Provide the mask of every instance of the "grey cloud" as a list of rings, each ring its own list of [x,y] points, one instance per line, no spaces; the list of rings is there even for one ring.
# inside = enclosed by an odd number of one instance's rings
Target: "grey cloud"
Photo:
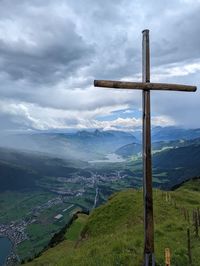
[[[91,55],[93,54],[93,49],[89,44],[85,43],[81,36],[76,31],[75,23],[66,17],[66,18],[53,17],[49,18],[48,14],[45,9],[32,14],[29,10],[28,14],[23,14],[23,6],[21,12],[22,18],[18,17],[0,24],[0,27],[6,27],[6,23],[11,24],[8,30],[13,27],[16,27],[19,22],[19,28],[23,25],[24,29],[21,28],[21,37],[19,36],[14,40],[7,38],[0,38],[1,69],[5,72],[9,74],[10,78],[15,80],[22,79],[31,80],[33,83],[40,84],[56,83],[58,80],[73,74],[83,65],[87,64]],[[15,17],[16,16],[15,11],[13,11]],[[9,34],[15,34],[11,31]]]
[[[179,63],[180,66],[199,58],[200,44],[200,38],[198,33],[200,29],[199,17],[200,3],[192,0],[190,5],[182,0],[169,1],[165,2],[156,0],[150,1],[144,0],[140,1],[116,0],[105,1],[101,0],[60,0],[56,1],[22,0],[16,0],[14,6],[11,0],[1,0],[0,19],[0,96],[2,100],[9,101],[25,102],[40,106],[42,108],[50,108],[68,110],[95,110],[99,108],[117,106],[118,104],[140,107],[141,101],[140,93],[130,92],[119,92],[91,89],[94,78],[103,79],[118,79],[125,78],[132,79],[140,77],[141,71],[141,29],[150,28],[151,46],[151,64],[153,73],[156,66],[161,73],[173,63]],[[183,119],[182,114],[188,99],[181,96],[182,105],[178,106],[172,96],[161,95],[153,97],[153,110],[158,115],[168,115],[174,118],[180,124],[186,120],[188,125],[195,124],[195,118],[192,123],[188,116]],[[184,77],[168,76],[166,82],[196,83],[199,78],[199,72],[194,75],[188,75]],[[196,98],[190,97],[190,109],[197,113],[198,103],[200,97],[198,93]],[[70,120],[71,125],[76,120]]]
[[[199,20],[200,5],[193,9],[185,10],[181,13],[175,15],[171,17],[167,17],[165,23],[167,27],[163,28],[163,26],[159,26],[159,32],[152,33],[152,35],[155,36],[152,42],[152,53],[153,57],[152,59],[154,64],[157,65],[177,62],[181,62],[185,60],[190,60],[200,58],[200,35],[198,34],[200,30],[200,18]],[[152,32],[155,30],[152,27]]]

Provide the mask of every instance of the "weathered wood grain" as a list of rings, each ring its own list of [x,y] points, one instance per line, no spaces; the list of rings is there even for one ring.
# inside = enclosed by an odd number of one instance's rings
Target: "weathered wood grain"
[[[197,89],[197,87],[195,86],[186,85],[174,84],[158,83],[142,82],[131,82],[121,81],[101,80],[94,80],[94,86],[97,87],[113,88],[120,89],[126,89],[145,90],[155,90],[155,91],[159,90],[176,91],[195,92]]]
[[[152,265],[150,266],[155,266],[154,249],[154,226],[153,207],[153,203],[152,180],[152,167],[151,144],[151,123],[150,100],[150,90],[143,90],[143,150],[143,185],[144,191],[143,189],[144,205],[144,239],[144,265],[147,266]],[[150,81],[150,59],[149,36],[149,30],[143,31],[142,52],[142,79],[143,83],[148,84]]]

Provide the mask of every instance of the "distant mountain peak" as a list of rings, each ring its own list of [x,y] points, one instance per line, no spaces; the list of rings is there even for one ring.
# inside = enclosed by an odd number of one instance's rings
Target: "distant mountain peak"
[[[101,135],[102,132],[98,129],[97,129],[94,131],[94,135],[98,135],[96,136]]]

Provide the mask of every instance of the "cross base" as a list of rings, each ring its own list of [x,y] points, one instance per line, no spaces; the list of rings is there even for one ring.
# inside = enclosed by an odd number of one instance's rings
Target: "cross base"
[[[145,253],[144,256],[144,262],[143,266],[155,266],[155,257],[154,253]]]

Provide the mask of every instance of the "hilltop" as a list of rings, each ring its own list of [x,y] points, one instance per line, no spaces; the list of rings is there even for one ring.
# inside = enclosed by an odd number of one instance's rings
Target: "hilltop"
[[[143,245],[143,194],[141,190],[129,189],[114,194],[108,199],[107,203],[97,208],[88,216],[80,213],[78,217],[65,233],[64,240],[56,246],[47,250],[40,257],[25,265],[29,266],[40,265],[77,265],[85,266],[92,265],[141,265],[142,261]],[[155,235],[155,245],[157,265],[164,265],[164,248],[170,248],[172,256],[172,261],[173,265],[181,266],[188,265],[187,246],[187,227],[190,227],[191,235],[193,265],[199,265],[200,255],[200,238],[195,236],[192,218],[192,212],[200,206],[200,179],[196,178],[184,183],[174,191],[166,192],[158,190],[154,190]],[[185,215],[189,212],[189,220]]]

